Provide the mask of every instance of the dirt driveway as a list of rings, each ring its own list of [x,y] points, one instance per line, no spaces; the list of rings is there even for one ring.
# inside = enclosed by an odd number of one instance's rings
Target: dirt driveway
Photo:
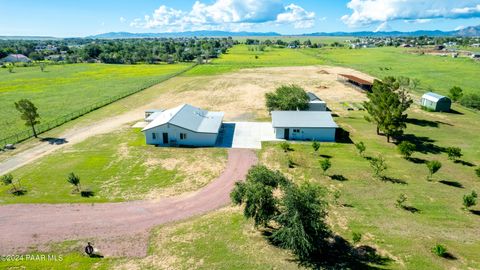
[[[137,201],[121,203],[87,204],[21,204],[0,206],[0,254],[12,254],[26,250],[29,246],[44,245],[50,242],[59,242],[67,240],[87,239],[100,239],[94,242],[105,255],[130,256],[141,256],[146,254],[148,232],[152,227],[169,222],[181,220],[208,212],[226,205],[230,202],[229,194],[235,182],[244,179],[250,167],[258,161],[255,154],[252,150],[238,149],[230,149],[226,168],[219,178],[200,190],[190,194],[162,199],[155,201]],[[135,237],[135,241],[116,241],[120,237],[126,239]],[[133,242],[138,247],[132,246]]]

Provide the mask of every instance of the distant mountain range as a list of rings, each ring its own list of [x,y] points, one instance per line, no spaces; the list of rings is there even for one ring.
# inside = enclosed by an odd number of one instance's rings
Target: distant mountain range
[[[432,31],[428,30],[422,30],[411,32],[401,32],[397,31],[385,32],[374,32],[370,31],[354,32],[320,32],[298,35],[284,35],[274,32],[239,32],[217,31],[193,31],[169,33],[141,33],[119,32],[112,32],[84,37],[86,38],[97,39],[118,39],[141,38],[159,38],[182,37],[255,37],[272,37],[297,36],[314,37],[318,36],[335,37],[413,37],[424,36],[447,37],[457,36],[472,37],[480,37],[480,25],[465,28],[460,30],[452,31],[444,31],[436,30]],[[0,39],[48,40],[59,39],[54,37],[30,36],[0,36]]]

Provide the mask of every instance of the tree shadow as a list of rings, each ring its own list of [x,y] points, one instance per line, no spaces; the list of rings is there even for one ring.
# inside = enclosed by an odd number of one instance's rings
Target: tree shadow
[[[95,192],[91,190],[87,189],[88,190],[82,190],[80,193],[81,197],[89,198],[94,196],[95,194]]]
[[[464,188],[462,184],[460,182],[454,181],[442,180],[438,182],[449,186],[450,186],[458,188]]]
[[[411,143],[415,145],[416,149],[416,151],[425,154],[439,154],[445,151],[445,149],[434,144],[432,144],[436,141],[427,137],[419,137],[413,134],[406,134],[402,136],[402,139]]]
[[[320,155],[320,157],[328,159],[334,158],[332,156],[328,155]]]
[[[407,160],[416,164],[425,164],[427,161],[423,159],[419,158],[416,158],[410,157],[405,160]]]
[[[407,185],[408,183],[406,181],[399,179],[386,176],[381,177],[382,181],[386,182],[390,182],[394,184],[398,184]]]
[[[416,213],[420,213],[421,211],[421,210],[415,207],[411,206],[402,206],[402,210],[403,209],[409,212],[414,214]]]
[[[433,127],[438,128],[440,124],[434,121],[427,120],[421,119],[412,118],[408,118],[406,121],[407,123],[419,126],[426,127]]]
[[[340,181],[348,181],[348,180],[345,176],[336,174],[334,175],[329,176],[331,180]]]
[[[99,254],[92,254],[88,256],[91,258],[104,258],[104,256]]]
[[[470,162],[469,162],[462,160],[455,160],[454,163],[464,165],[462,166],[475,167],[476,165]]]
[[[334,236],[326,242],[324,247],[321,252],[318,252],[307,259],[301,261],[297,261],[298,265],[315,269],[381,269],[392,261],[391,258],[380,255],[375,248],[366,245],[358,246],[353,246],[346,240],[340,236]]]
[[[22,188],[16,190],[12,190],[9,192],[15,196],[22,196],[26,194],[27,192],[27,190]]]
[[[69,142],[64,138],[57,138],[51,137],[47,137],[45,138],[40,138],[40,141],[43,142],[47,142],[52,145],[61,145]]]
[[[448,260],[457,260],[457,259],[454,255],[449,252],[445,252],[442,257],[443,258],[447,259]]]
[[[475,215],[476,215],[480,216],[480,210],[469,210],[470,212],[471,213]]]

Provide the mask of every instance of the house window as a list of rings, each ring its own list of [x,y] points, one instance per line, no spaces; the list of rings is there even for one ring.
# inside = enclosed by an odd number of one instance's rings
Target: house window
[[[187,138],[187,134],[185,133],[180,133],[180,139],[182,140],[186,140]]]
[[[152,139],[155,140],[156,140],[157,136],[156,137],[156,133],[152,133]]]
[[[293,132],[296,133],[300,133],[300,129],[293,129]]]

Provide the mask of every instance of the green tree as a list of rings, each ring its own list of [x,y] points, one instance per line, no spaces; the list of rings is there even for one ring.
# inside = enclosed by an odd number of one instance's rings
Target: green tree
[[[381,156],[377,157],[371,158],[370,163],[370,165],[374,173],[374,176],[379,179],[381,179],[384,177],[384,173],[387,169],[388,167],[384,158],[382,157],[384,156]]]
[[[404,195],[403,193],[401,194],[400,194],[396,201],[396,207],[401,208],[405,208],[405,204],[408,198],[405,193]]]
[[[475,109],[480,110],[480,95],[475,93],[471,93],[466,95],[461,98],[460,103],[461,105],[466,107]]]
[[[369,100],[363,104],[369,114],[364,118],[370,122],[376,124],[377,134],[381,131],[387,136],[387,141],[390,142],[390,138],[402,135],[405,128],[408,115],[404,113],[410,107],[413,102],[409,96],[407,91],[415,87],[414,81],[403,77],[396,78],[392,77],[387,77],[382,81],[376,80],[373,85],[372,92],[367,94]]]
[[[426,164],[427,167],[429,171],[429,175],[426,179],[430,181],[435,173],[436,173],[440,170],[442,166],[441,162],[437,161],[433,160],[435,161],[428,161]]]
[[[318,186],[307,183],[299,186],[293,184],[286,187],[285,194],[280,203],[281,212],[275,217],[275,221],[279,224],[279,228],[273,232],[271,236],[272,240],[280,246],[290,250],[301,260],[307,260],[314,254],[318,253],[325,245],[325,240],[331,236],[331,232],[326,222],[327,210],[327,205],[323,198],[325,192]]]
[[[296,85],[285,85],[276,89],[276,91],[272,93],[266,93],[266,106],[269,112],[276,110],[282,111],[301,110],[306,110],[308,107],[309,98],[307,94],[304,89]]]
[[[362,158],[364,153],[366,149],[366,148],[365,144],[362,142],[357,142],[359,143],[355,143],[355,146],[357,150],[361,157],[362,155]]]
[[[46,63],[43,62],[39,64],[39,65],[41,72],[44,72],[46,68]]]
[[[1,181],[5,186],[12,185],[13,188],[15,192],[19,190],[16,186],[14,182],[14,178],[12,174],[6,174],[1,177]]]
[[[313,141],[312,145],[312,149],[313,148],[315,152],[319,152],[317,151],[319,150],[321,145],[320,144],[319,142],[315,141]]]
[[[67,182],[73,185],[74,186],[76,191],[79,192],[80,192],[81,189],[80,184],[80,178],[72,172],[72,173],[69,174],[67,178]]]
[[[352,235],[352,240],[354,244],[356,244],[360,242],[362,238],[362,234],[358,232],[353,232]]]
[[[463,204],[466,209],[470,208],[471,207],[476,205],[477,204],[477,200],[476,202],[478,196],[476,192],[474,191],[473,190],[470,194],[464,195],[463,200]]]
[[[9,72],[10,73],[14,73],[15,65],[11,63],[6,66]]]
[[[480,179],[480,167],[476,169],[475,172],[478,178],[479,177]]]
[[[460,100],[463,96],[463,92],[462,88],[458,87],[459,86],[455,86],[449,90],[449,96],[452,100],[452,101],[456,102]]]
[[[438,244],[436,245],[432,248],[432,252],[436,255],[440,257],[446,257],[447,255],[447,249],[442,245]]]
[[[37,111],[37,109],[35,105],[30,101],[26,99],[23,99],[18,102],[14,103],[17,110],[21,113],[21,119],[26,121],[26,126],[28,126],[32,128],[33,134],[36,139],[37,137],[37,133],[35,127],[35,125],[39,124],[41,122],[37,119],[40,117]]]
[[[248,173],[245,182],[237,182],[234,189],[230,195],[234,204],[238,205],[245,204],[244,215],[247,218],[251,218],[254,220],[255,226],[267,226],[268,224],[278,212],[278,199],[274,196],[273,192],[277,189],[279,185],[284,185],[289,182],[280,172],[269,170],[266,166],[258,165],[251,168]]]
[[[290,151],[291,151],[291,147],[289,143],[285,141],[286,142],[282,142],[280,145],[280,146],[284,151],[286,153]]]
[[[455,161],[462,157],[463,155],[461,149],[457,147],[448,147],[447,149],[446,147],[446,152],[450,160]]]
[[[327,158],[325,159],[320,160],[320,163],[324,176],[328,170],[328,168],[329,170],[331,166],[331,162],[330,159]]]
[[[407,141],[402,141],[397,147],[399,151],[405,159],[409,159],[414,152],[415,152],[416,148],[415,144],[412,143]]]

